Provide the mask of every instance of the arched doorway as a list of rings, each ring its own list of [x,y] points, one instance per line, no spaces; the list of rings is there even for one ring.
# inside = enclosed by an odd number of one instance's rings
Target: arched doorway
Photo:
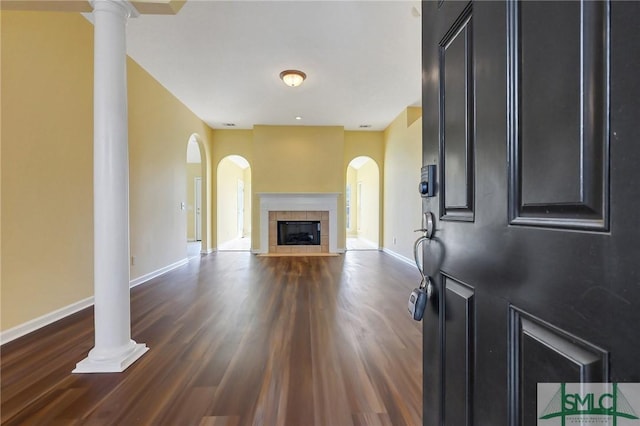
[[[353,159],[347,168],[345,197],[346,211],[345,217],[347,241],[346,250],[377,250],[381,247],[379,243],[380,231],[380,176],[378,164],[371,158],[364,155]]]
[[[236,155],[231,155],[222,159],[218,165],[217,175],[217,251],[250,251],[251,247],[251,169],[247,160],[243,157]]]
[[[187,253],[189,258],[195,257],[201,253],[209,253],[208,246],[209,225],[207,207],[207,199],[208,189],[206,152],[198,135],[192,134],[188,140],[186,152],[186,190],[187,198],[186,207]]]

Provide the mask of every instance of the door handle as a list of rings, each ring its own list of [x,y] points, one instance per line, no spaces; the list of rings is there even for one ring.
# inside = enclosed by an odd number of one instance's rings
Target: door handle
[[[422,232],[424,237],[427,239],[432,239],[434,234],[435,228],[435,224],[434,220],[433,213],[429,212],[424,212],[422,219],[422,228],[414,230],[414,232]]]
[[[420,259],[421,249],[423,242],[433,239],[434,225],[433,215],[430,211],[423,214],[423,227],[413,232],[423,232],[423,235],[416,240],[414,244],[414,259],[418,270],[421,276],[421,281],[419,287],[414,289],[410,295],[408,306],[408,310],[412,318],[418,322],[422,319],[427,302],[433,293],[433,285],[429,276],[424,273],[424,266]]]
[[[430,240],[430,239],[424,236],[422,236],[416,240],[414,244],[414,259],[418,270],[420,274],[421,278],[420,288],[426,288],[430,286],[431,282],[430,278],[424,271],[424,267],[423,263],[420,258],[421,251],[420,249],[423,243]]]
[[[422,220],[422,228],[413,231],[416,232],[421,232],[424,234],[416,240],[414,244],[414,259],[417,267],[421,275],[424,283],[427,277],[424,273],[422,262],[420,260],[420,247],[424,242],[432,239],[434,234],[434,227],[435,227],[433,215],[431,212],[424,212]]]

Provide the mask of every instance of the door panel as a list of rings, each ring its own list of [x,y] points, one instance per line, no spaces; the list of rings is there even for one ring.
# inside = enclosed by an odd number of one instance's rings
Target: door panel
[[[515,48],[512,67],[517,70],[513,83],[521,87],[514,87],[515,102],[519,107],[520,115],[515,117],[521,133],[516,135],[521,142],[519,147],[521,174],[520,187],[522,205],[547,205],[561,203],[568,204],[581,202],[580,177],[580,99],[581,81],[575,77],[580,75],[580,2],[558,2],[550,6],[535,2],[513,5],[513,16],[509,16],[512,27],[509,34],[516,38],[513,42]],[[559,59],[551,64],[544,59],[549,56]],[[539,184],[544,173],[548,175],[544,185]],[[552,158],[564,158],[564,162],[553,162]],[[537,30],[542,26],[546,29],[543,33]],[[562,117],[561,121],[554,118]]]
[[[445,374],[447,381],[445,385],[445,417],[449,423],[463,426],[472,424],[473,399],[474,357],[474,294],[473,289],[443,274],[445,293],[444,315],[445,319],[445,354],[444,358]]]
[[[472,73],[472,21],[471,8],[469,5],[447,30],[440,42],[440,115],[441,124],[440,149],[442,205],[441,204],[442,220],[473,220],[474,177],[473,168],[473,96]]]
[[[608,122],[608,63],[609,49],[608,8],[605,3],[593,2],[544,2],[508,3],[509,89],[510,96],[508,113],[510,120],[509,144],[511,155],[510,192],[511,224],[583,229],[602,230],[608,229],[608,165],[609,153]]]
[[[537,426],[536,407],[537,383],[578,382],[606,382],[609,375],[608,369],[609,361],[607,352],[597,347],[537,319],[511,306],[510,341],[510,363],[511,411],[512,424],[528,426]]]
[[[522,2],[481,1],[472,3],[424,1],[423,8],[423,165],[436,164],[441,174],[435,197],[423,199],[423,210],[435,213],[435,237],[423,247],[425,272],[431,276],[436,289],[423,318],[424,425],[461,425],[536,425],[536,383],[585,381],[640,382],[640,334],[634,324],[640,324],[640,228],[638,224],[640,168],[640,35],[637,30],[640,2]],[[462,181],[472,183],[473,194],[468,200],[473,220],[450,220],[463,190]],[[449,127],[462,128],[462,121],[447,122],[450,103],[474,118],[463,123],[468,128],[451,141]],[[452,166],[462,154],[471,145],[472,163],[453,178]],[[461,95],[464,87],[473,89],[473,96]],[[445,200],[454,192],[454,204]]]

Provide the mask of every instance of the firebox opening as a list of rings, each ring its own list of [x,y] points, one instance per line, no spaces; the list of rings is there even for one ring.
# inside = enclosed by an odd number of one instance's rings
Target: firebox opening
[[[321,243],[320,221],[277,221],[277,237],[278,245],[320,245]]]

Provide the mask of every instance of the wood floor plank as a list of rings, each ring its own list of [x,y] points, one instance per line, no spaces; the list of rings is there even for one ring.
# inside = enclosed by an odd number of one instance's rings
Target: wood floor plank
[[[354,414],[354,426],[394,426],[387,413],[365,413],[361,414]]]
[[[174,398],[164,416],[157,419],[157,424],[168,425],[195,425],[200,424],[210,406],[216,391],[216,387],[192,387],[182,394]]]
[[[204,417],[199,424],[201,426],[237,426],[241,425],[239,416],[218,416],[214,417],[210,416],[208,417]]]
[[[93,345],[93,312],[92,307],[0,347],[1,410],[0,419],[3,425],[45,424],[120,425],[137,424],[234,426],[238,425],[279,426],[421,425],[422,381],[421,324],[411,320],[406,313],[406,297],[417,282],[418,274],[413,268],[379,251],[351,252],[335,257],[258,257],[242,252],[217,253],[192,260],[189,264],[131,290],[132,339],[148,344],[150,351],[121,374],[71,374],[71,370]]]

